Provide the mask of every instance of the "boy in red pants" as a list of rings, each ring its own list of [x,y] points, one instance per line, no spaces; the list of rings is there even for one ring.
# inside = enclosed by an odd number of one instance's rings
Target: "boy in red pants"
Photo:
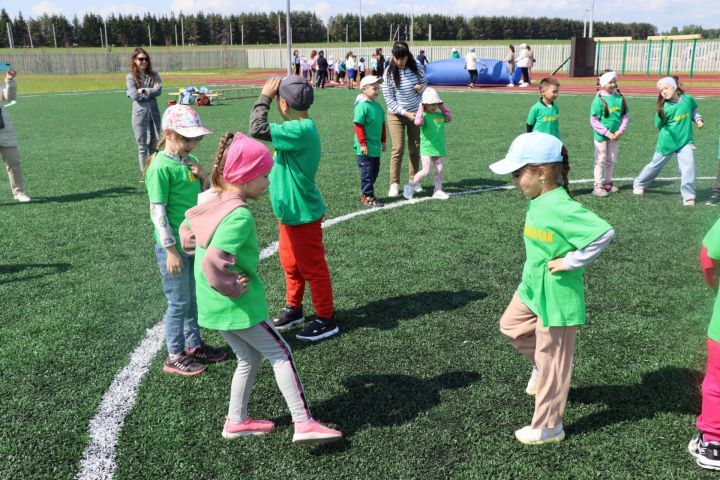
[[[249,132],[251,136],[266,141],[271,141],[275,151],[275,166],[269,176],[270,183],[269,194],[273,210],[279,222],[279,253],[286,280],[286,306],[273,321],[276,328],[282,330],[305,320],[302,309],[305,283],[309,283],[311,297],[316,313],[316,319],[305,327],[296,335],[298,339],[314,341],[335,335],[339,330],[334,314],[332,287],[323,245],[321,222],[326,208],[315,183],[315,178],[321,157],[321,145],[318,130],[313,120],[309,118],[308,111],[313,102],[314,96],[312,87],[300,76],[292,75],[282,79],[272,78],[267,81],[251,112]],[[278,108],[284,120],[281,124],[268,124],[268,113],[272,100],[278,95]]]
[[[708,353],[706,372],[702,387],[702,402],[701,413],[697,420],[696,425],[701,432],[689,442],[688,448],[700,467],[711,470],[720,470],[720,294],[716,298],[708,331],[707,347]],[[703,274],[707,283],[714,291],[718,292],[718,274],[720,270],[720,220],[718,220],[703,239],[700,258]]]

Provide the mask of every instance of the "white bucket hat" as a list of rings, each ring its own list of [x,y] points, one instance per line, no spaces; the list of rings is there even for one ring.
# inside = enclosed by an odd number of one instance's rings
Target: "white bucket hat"
[[[431,87],[427,87],[423,93],[422,98],[422,104],[436,104],[443,103],[438,93],[435,89]]]

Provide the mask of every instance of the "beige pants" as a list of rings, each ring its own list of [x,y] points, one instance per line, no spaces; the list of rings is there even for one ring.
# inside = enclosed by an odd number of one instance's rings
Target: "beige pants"
[[[619,141],[600,141],[594,140],[595,152],[594,177],[594,185],[596,188],[601,187],[605,184],[612,182],[612,177],[617,158]]]
[[[420,161],[420,128],[407,118],[387,112],[387,121],[386,121],[392,144],[392,151],[390,167],[390,184],[399,183],[402,160],[405,148],[405,132],[407,132],[410,162],[409,171],[409,179],[411,181],[419,169]]]
[[[500,330],[510,341],[539,371],[538,386],[535,401],[535,411],[531,424],[531,428],[551,428],[561,424],[567,400],[572,372],[576,327],[543,327],[542,322],[521,300],[516,291],[511,301],[500,320]]]
[[[17,146],[11,147],[0,147],[0,155],[6,167],[13,195],[24,193],[24,185],[22,172],[20,164],[20,156]]]

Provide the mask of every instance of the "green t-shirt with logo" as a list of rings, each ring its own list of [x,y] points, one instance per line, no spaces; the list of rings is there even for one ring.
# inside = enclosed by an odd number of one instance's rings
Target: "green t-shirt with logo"
[[[264,321],[269,317],[265,285],[257,274],[257,266],[259,262],[259,251],[254,220],[250,210],[240,206],[227,215],[218,226],[208,246],[217,248],[236,257],[236,262],[230,269],[238,273],[245,273],[249,279],[246,291],[238,298],[231,298],[221,294],[210,286],[203,271],[202,263],[208,250],[197,245],[195,254],[196,262],[194,272],[196,283],[196,293],[198,309],[198,322],[201,327],[218,330],[226,330],[245,329]]]
[[[703,239],[702,244],[707,250],[708,256],[716,260],[720,260],[720,220],[718,220],[707,233]],[[720,341],[720,293],[718,293],[715,300],[712,315],[707,334],[709,338],[715,341]]]
[[[591,105],[590,115],[598,117],[603,126],[613,133],[617,132],[622,122],[622,110],[623,96],[616,92],[611,95],[596,95]],[[599,141],[605,141],[610,140],[594,130],[594,140]],[[603,100],[607,106],[607,116],[603,104]],[[629,110],[626,105],[626,114]]]
[[[175,237],[177,250],[181,251],[179,236],[179,227],[184,220],[185,212],[197,204],[197,198],[202,189],[200,179],[191,172],[187,164],[182,163],[166,153],[161,151],[153,159],[147,169],[145,176],[145,183],[150,203],[165,204],[168,221]],[[160,237],[155,227],[154,232],[154,240],[160,245]],[[187,160],[198,163],[196,157],[189,155]]]
[[[376,101],[361,101],[355,106],[353,122],[363,126],[368,151],[367,156],[372,157],[380,157],[382,153],[382,127],[385,121],[385,113],[383,109]],[[354,144],[355,151],[357,155],[363,155],[361,149],[357,135],[355,135]]]
[[[270,132],[274,149],[274,165],[269,176],[269,194],[274,213],[283,225],[301,225],[319,220],[323,215],[326,208],[315,182],[321,155],[321,145],[318,131],[313,119],[306,119],[286,121],[280,124],[270,124]]]
[[[546,264],[551,260],[564,257],[570,252],[584,248],[612,228],[609,224],[571,198],[561,186],[530,201],[524,229],[524,240],[527,256],[522,275],[522,281],[518,288],[518,294],[525,305],[542,319],[543,326],[558,327],[581,325],[586,322],[584,291],[583,268],[551,274]]]
[[[423,124],[420,128],[420,152],[422,156],[437,156],[444,157],[446,153],[445,125],[446,121],[444,114],[439,110],[433,113],[423,112]]]
[[[546,133],[554,136],[560,139],[559,120],[559,108],[554,102],[552,105],[548,106],[540,100],[532,106],[529,112],[527,120],[527,124],[533,126],[533,131]]]
[[[692,119],[693,111],[697,109],[698,105],[694,98],[687,94],[681,94],[677,103],[665,101],[663,105],[663,111],[667,120],[662,120],[659,114],[655,114],[655,126],[660,129],[655,151],[663,155],[667,155],[677,151],[689,144],[694,144],[694,140],[692,126]]]

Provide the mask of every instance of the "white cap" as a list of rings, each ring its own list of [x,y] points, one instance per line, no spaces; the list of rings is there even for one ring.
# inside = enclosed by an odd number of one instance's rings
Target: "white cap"
[[[367,86],[377,83],[382,83],[384,80],[380,77],[372,75],[368,75],[363,78],[360,83],[360,87],[361,89]]]
[[[163,130],[171,130],[187,138],[195,138],[212,134],[212,132],[203,126],[200,118],[197,112],[190,107],[185,105],[174,105],[165,110],[161,122]]]
[[[520,46],[522,48],[527,48],[528,45],[524,43],[521,43]]]
[[[426,87],[423,93],[422,98],[422,104],[436,104],[443,103],[438,93],[434,88],[430,87]]]
[[[456,47],[453,47],[452,50],[452,52],[457,52],[458,51]]]
[[[517,137],[512,143],[504,159],[490,165],[490,169],[495,173],[501,175],[513,172],[529,164],[538,164],[557,163],[562,162],[562,151],[563,143],[555,136],[541,132],[524,133]]]
[[[613,80],[617,80],[617,75],[615,71],[610,71],[601,75],[599,79],[599,84],[602,89],[604,87]]]

